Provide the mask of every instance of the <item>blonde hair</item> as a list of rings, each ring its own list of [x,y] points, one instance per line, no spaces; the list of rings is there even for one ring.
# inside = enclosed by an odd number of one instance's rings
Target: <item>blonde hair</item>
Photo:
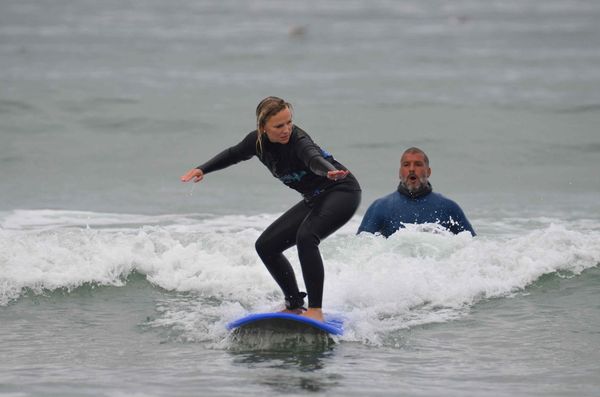
[[[262,156],[262,137],[266,132],[264,129],[266,124],[271,117],[283,110],[287,108],[291,111],[293,110],[292,105],[279,97],[269,96],[260,101],[256,109],[257,127],[257,140],[256,145],[258,154]]]

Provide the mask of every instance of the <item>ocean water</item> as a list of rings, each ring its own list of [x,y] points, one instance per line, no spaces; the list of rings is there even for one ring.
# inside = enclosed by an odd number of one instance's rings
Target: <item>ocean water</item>
[[[53,1],[7,0],[0,5],[0,396],[326,395],[330,396],[597,396],[600,389],[600,132],[600,4],[591,0],[326,1],[312,2],[272,1]],[[295,121],[355,174],[363,187],[363,201],[354,219],[321,244],[326,270],[324,310],[345,319],[345,334],[322,345],[235,340],[224,325],[246,313],[281,309],[283,298],[254,251],[254,241],[271,222],[301,198],[272,178],[256,159],[207,176],[201,184],[182,184],[177,177],[240,139],[253,128],[255,104],[266,95],[280,95],[295,104]],[[411,225],[388,238],[354,234],[371,201],[396,189],[400,153],[409,146],[420,146],[431,158],[433,188],[460,203],[479,236],[452,235],[432,225]],[[287,254],[300,275],[295,248]]]

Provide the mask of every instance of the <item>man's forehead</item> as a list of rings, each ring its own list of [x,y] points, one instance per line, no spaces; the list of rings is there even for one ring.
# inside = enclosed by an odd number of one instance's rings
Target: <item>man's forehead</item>
[[[405,152],[401,158],[401,162],[410,161],[420,161],[425,162],[425,157],[423,153],[411,152],[407,152],[406,154]]]

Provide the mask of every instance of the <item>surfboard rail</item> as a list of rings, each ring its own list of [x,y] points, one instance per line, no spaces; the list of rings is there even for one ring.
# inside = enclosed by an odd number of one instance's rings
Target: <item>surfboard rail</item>
[[[331,317],[327,316],[324,322],[319,321],[311,318],[290,313],[278,312],[266,312],[264,313],[258,313],[250,314],[227,324],[227,329],[231,331],[237,328],[243,327],[247,325],[267,320],[277,320],[292,321],[298,323],[302,323],[334,335],[342,335],[344,331],[343,326],[343,321],[339,318]]]

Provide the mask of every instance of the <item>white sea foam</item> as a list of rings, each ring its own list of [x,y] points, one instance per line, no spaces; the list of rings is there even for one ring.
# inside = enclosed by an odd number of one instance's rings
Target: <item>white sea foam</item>
[[[222,341],[226,334],[224,324],[248,312],[275,310],[281,306],[281,295],[254,251],[254,242],[264,229],[277,215],[211,217],[207,216],[146,216],[45,211],[19,211],[7,214],[2,221],[0,232],[0,304],[5,305],[31,291],[38,293],[60,289],[70,290],[86,284],[124,286],[131,272],[143,274],[155,287],[186,293],[182,299],[165,298],[157,307],[159,315],[150,326],[176,328],[185,339]],[[552,273],[577,274],[600,263],[600,232],[591,230],[575,230],[563,223],[549,223],[538,229],[521,231],[512,235],[471,237],[468,233],[453,235],[432,225],[410,226],[387,239],[369,234],[354,235],[358,220],[354,220],[321,244],[326,266],[324,303],[326,311],[343,315],[346,319],[346,334],[341,338],[378,344],[385,333],[421,324],[447,321],[467,313],[472,305],[484,299],[507,296],[525,288],[543,275]],[[295,248],[287,253],[302,283]]]

